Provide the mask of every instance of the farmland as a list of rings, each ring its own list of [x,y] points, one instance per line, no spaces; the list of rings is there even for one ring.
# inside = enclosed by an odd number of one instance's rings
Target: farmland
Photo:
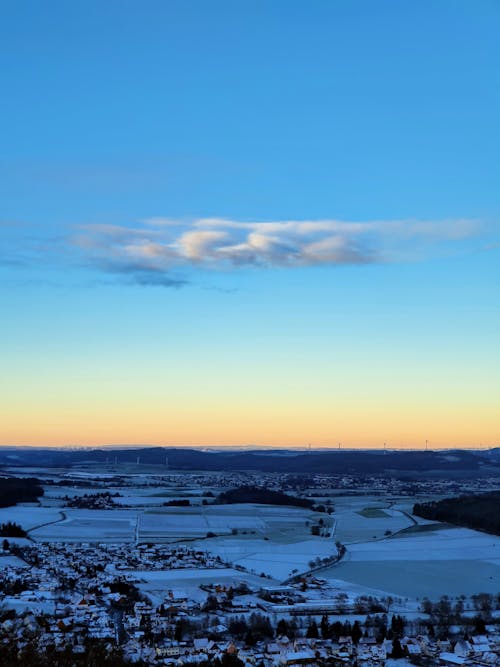
[[[500,538],[471,530],[458,528],[412,516],[412,501],[402,496],[350,492],[344,495],[325,489],[323,497],[312,502],[335,508],[332,514],[305,507],[251,503],[219,504],[213,500],[239,478],[223,474],[175,473],[168,475],[151,475],[149,470],[129,468],[99,472],[52,470],[53,484],[44,484],[44,494],[39,502],[0,509],[0,521],[14,521],[26,529],[32,542],[49,542],[122,544],[184,544],[221,558],[228,566],[228,576],[233,576],[238,567],[238,576],[265,577],[278,582],[310,569],[312,565],[337,554],[337,541],[345,545],[346,553],[337,565],[321,568],[321,575],[340,589],[396,596],[412,600],[426,596],[436,598],[444,594],[452,596],[482,592],[497,593],[500,588]],[[68,498],[81,497],[109,488],[114,504],[110,509],[82,509],[67,506]],[[155,573],[154,578],[144,584],[152,592],[165,584],[170,575]],[[168,502],[186,498],[189,504],[183,507],[167,506]],[[31,469],[30,473],[44,478],[48,471]],[[276,477],[269,476],[268,483],[276,485]],[[418,499],[434,498],[431,494]]]

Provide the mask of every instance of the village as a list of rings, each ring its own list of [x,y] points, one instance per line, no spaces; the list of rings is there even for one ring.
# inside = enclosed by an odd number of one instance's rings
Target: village
[[[89,641],[101,642],[108,652],[119,648],[126,660],[145,665],[226,664],[272,667],[283,665],[354,665],[370,667],[398,664],[489,666],[500,664],[500,633],[495,621],[499,599],[463,601],[460,608],[468,626],[456,625],[450,604],[447,609],[432,604],[406,617],[399,611],[398,600],[345,594],[311,573],[291,584],[277,585],[200,550],[183,545],[134,545],[42,543],[28,546],[21,540],[5,540],[0,557],[0,647],[6,648],[14,642],[20,651],[35,640],[39,650],[69,651],[76,656],[85,652]],[[148,594],[148,577],[165,576],[164,595]]]

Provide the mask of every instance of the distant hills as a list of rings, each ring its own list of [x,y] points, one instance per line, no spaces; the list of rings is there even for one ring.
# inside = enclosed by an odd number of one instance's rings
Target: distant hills
[[[0,466],[32,466],[54,467],[99,464],[136,464],[139,459],[140,464],[159,465],[164,472],[168,459],[168,468],[172,470],[227,471],[252,471],[298,473],[367,474],[397,473],[401,475],[406,474],[443,472],[458,476],[477,476],[481,474],[500,474],[500,448],[476,451],[468,450],[411,451],[353,450],[313,450],[309,452],[288,450],[249,450],[207,451],[191,448],[164,448],[160,447],[75,449],[35,448],[6,448],[0,448]]]

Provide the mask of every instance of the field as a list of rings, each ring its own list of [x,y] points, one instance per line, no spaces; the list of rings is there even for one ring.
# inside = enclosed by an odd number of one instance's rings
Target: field
[[[395,506],[378,498],[361,496],[363,497],[340,497],[335,500],[335,516],[338,522],[336,536],[342,542],[346,544],[383,538],[388,531],[394,533],[412,525],[412,521]]]
[[[61,516],[60,512],[56,509],[48,507],[40,507],[37,505],[30,505],[26,504],[13,507],[0,508],[0,523],[11,521],[20,525],[27,531],[42,524],[59,520]]]
[[[241,565],[258,574],[263,573],[279,580],[283,580],[293,574],[294,570],[301,571],[307,570],[309,562],[318,556],[324,557],[336,552],[333,540],[324,538],[312,537],[294,542],[281,543],[272,541],[266,541],[262,538],[252,538],[246,539],[238,537],[234,538],[218,538],[203,543],[204,548],[230,562]]]
[[[181,508],[177,507],[151,509],[141,514],[139,522],[139,540],[144,541],[163,541],[205,537],[209,533],[230,535],[235,530],[250,533],[264,533],[267,528],[266,523],[246,506],[222,506],[208,507],[202,506]]]
[[[30,531],[30,537],[37,541],[72,542],[107,542],[111,543],[135,541],[135,535],[137,520],[137,512],[126,510],[93,510],[67,509],[64,512],[66,518]]]
[[[372,591],[413,600],[426,596],[435,599],[444,594],[452,596],[482,592],[498,593],[500,589],[500,538],[470,530],[452,527],[411,516],[412,502],[407,498],[384,499],[377,495],[335,496],[333,516],[298,507],[245,504],[221,505],[202,504],[202,493],[216,488],[204,488],[179,474],[163,486],[147,474],[130,474],[123,486],[113,486],[110,492],[122,494],[114,499],[120,507],[101,510],[64,508],[64,497],[96,492],[88,488],[74,487],[61,470],[64,486],[46,486],[46,492],[39,505],[21,505],[0,510],[0,522],[14,521],[24,527],[33,541],[132,543],[142,542],[163,543],[184,543],[220,556],[225,562],[247,568],[245,573],[229,568],[217,576],[255,577],[255,581],[267,581],[258,576],[263,574],[275,581],[283,581],[291,575],[308,570],[312,561],[335,554],[337,539],[347,547],[346,555],[339,564],[321,571],[319,575],[334,583],[341,590],[355,590],[359,594]],[[141,585],[152,594],[161,593],[166,587],[191,586],[211,573],[174,574],[160,571],[149,574]],[[187,507],[169,507],[161,505],[170,499],[188,497],[192,505]],[[318,525],[321,518],[327,528],[328,538],[311,535],[311,526]],[[85,472],[78,479],[85,479]]]
[[[4,555],[0,553],[0,568],[13,567],[11,566],[18,567],[29,567],[27,563],[19,558],[15,556],[8,555]]]
[[[358,511],[359,515],[365,518],[388,518],[390,515],[384,510],[380,508],[376,507],[367,507],[362,510]]]
[[[500,589],[500,538],[475,531],[458,528],[443,528],[438,531],[434,525],[432,530],[410,531],[399,536],[376,542],[354,544],[348,547],[348,553],[344,561],[324,572],[322,576],[328,579],[352,582],[395,595],[411,598],[427,596],[434,599],[443,595],[455,596],[480,592],[497,593]]]

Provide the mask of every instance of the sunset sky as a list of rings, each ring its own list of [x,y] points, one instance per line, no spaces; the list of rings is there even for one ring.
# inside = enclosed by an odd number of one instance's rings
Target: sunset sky
[[[3,3],[0,22],[1,133],[0,138],[0,445],[96,445],[111,444],[312,446],[397,447],[500,445],[499,281],[500,151],[500,5],[497,0],[265,0],[24,1]]]

